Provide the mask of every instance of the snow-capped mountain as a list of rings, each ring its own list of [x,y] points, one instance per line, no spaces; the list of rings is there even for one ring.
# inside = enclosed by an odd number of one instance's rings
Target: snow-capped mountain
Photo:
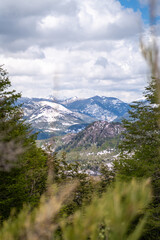
[[[61,104],[65,105],[76,101],[81,100],[79,98],[75,96],[76,97],[67,98],[64,100],[59,101],[61,102]]]
[[[18,103],[23,103],[24,118],[26,119],[28,123],[30,123],[33,128],[35,132],[39,132],[38,136],[39,140],[41,138],[47,138],[54,135],[61,135],[69,132],[73,132],[75,131],[77,132],[83,129],[88,124],[94,121],[94,119],[93,118],[80,113],[71,111],[61,104],[57,103],[50,99],[36,98],[28,99],[30,98],[21,98]]]
[[[100,120],[106,120],[109,122],[113,121],[117,121],[125,115],[129,109],[129,105],[116,98],[112,98],[95,96],[91,98],[85,99],[80,99],[74,98],[63,101],[55,98],[54,97],[50,98],[22,98],[18,100],[18,104],[23,104],[24,117],[32,126],[34,130],[39,132],[38,137],[39,139],[46,138],[56,135],[62,135],[71,132],[78,132],[85,128],[89,124],[95,121]]]
[[[97,96],[90,98],[86,99],[78,100],[75,101],[70,103],[66,103],[65,106],[70,110],[85,114],[98,120],[105,120],[109,122],[115,121],[119,121],[128,111],[129,107],[129,105],[116,98],[110,97],[102,97]]]

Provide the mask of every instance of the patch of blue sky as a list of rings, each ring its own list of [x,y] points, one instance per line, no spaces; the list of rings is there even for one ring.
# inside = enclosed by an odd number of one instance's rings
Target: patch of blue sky
[[[132,8],[135,12],[140,11],[141,13],[142,18],[144,22],[144,24],[149,24],[150,19],[149,14],[149,7],[147,5],[143,5],[138,1],[140,0],[119,0],[119,1],[123,7],[128,8]]]

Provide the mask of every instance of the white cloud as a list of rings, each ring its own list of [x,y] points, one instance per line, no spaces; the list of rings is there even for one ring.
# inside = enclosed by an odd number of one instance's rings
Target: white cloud
[[[3,19],[0,23],[0,61],[4,63],[10,74],[13,85],[18,91],[22,91],[24,96],[45,96],[49,95],[53,92],[58,95],[73,96],[78,95],[79,97],[92,96],[97,94],[109,96],[115,96],[128,101],[133,100],[140,97],[145,83],[146,66],[139,51],[139,39],[141,16],[139,12],[135,12],[131,9],[126,9],[116,0],[65,0],[61,1],[55,0],[36,0],[33,2],[30,0],[23,2],[19,0],[12,1],[7,0],[0,3],[0,9],[3,13]]]
[[[65,16],[55,16],[49,15],[45,17],[40,21],[39,25],[43,32],[44,29],[44,31],[47,30],[52,30],[61,28],[61,26],[66,25],[70,24],[69,23],[68,18]]]

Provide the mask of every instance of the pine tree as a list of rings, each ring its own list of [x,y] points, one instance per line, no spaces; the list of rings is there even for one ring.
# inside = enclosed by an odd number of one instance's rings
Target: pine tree
[[[22,153],[22,149],[17,142],[17,136],[16,132],[18,132],[16,126],[17,122],[21,117],[21,113],[20,108],[14,105],[17,99],[21,96],[20,94],[16,94],[15,90],[13,90],[7,91],[7,88],[11,87],[11,84],[6,71],[1,66],[0,69],[0,134],[0,154],[1,152],[0,167],[2,169],[9,169],[11,163],[12,165],[14,160],[16,160],[18,153]],[[11,148],[18,150],[13,152],[15,153],[10,153],[12,152]]]
[[[1,66],[0,69],[0,137],[0,205],[0,215],[2,220],[8,217],[12,208],[16,208],[16,210],[20,210],[25,202],[33,206],[37,204],[39,200],[40,196],[43,192],[45,188],[45,184],[47,176],[47,156],[42,150],[37,148],[35,141],[36,135],[31,134],[31,129],[29,125],[22,119],[23,114],[21,106],[17,105],[17,99],[22,96],[14,90],[10,90],[11,84],[9,79],[8,74]]]
[[[123,123],[124,127],[126,130],[123,136],[123,140],[120,145],[120,158],[115,163],[115,168],[118,172],[118,176],[122,179],[128,180],[134,177],[139,179],[146,178],[151,178],[152,185],[153,189],[153,195],[154,195],[152,203],[148,211],[151,213],[150,221],[148,223],[148,230],[146,230],[146,234],[144,239],[160,239],[160,205],[159,201],[160,195],[160,156],[159,152],[160,142],[160,131],[158,122],[160,118],[160,106],[157,102],[156,89],[156,83],[154,77],[146,89],[145,93],[146,101],[136,102],[131,105],[131,109],[129,112],[130,116],[130,120],[124,120]]]
[[[156,102],[155,89],[155,85],[152,81],[147,88],[145,93],[146,101],[136,102],[131,105],[131,109],[129,112],[130,117],[129,120],[123,120],[123,125],[126,130],[123,136],[123,140],[119,147],[121,151],[121,159],[120,163],[121,174],[132,176],[143,177],[152,176],[150,171],[154,171],[158,163],[156,159],[159,158],[160,135],[158,123],[158,119],[160,118],[160,106]]]

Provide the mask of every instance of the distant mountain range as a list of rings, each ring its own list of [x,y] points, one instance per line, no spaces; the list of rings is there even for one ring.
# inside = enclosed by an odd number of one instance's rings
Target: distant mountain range
[[[97,120],[105,120],[109,122],[116,121],[120,121],[128,111],[129,107],[129,105],[116,98],[110,97],[104,97],[94,96],[94,97],[86,99],[82,99],[73,101],[68,103],[69,102],[64,102],[64,105],[69,109],[73,111],[85,114],[96,119]]]
[[[122,118],[126,118],[128,114],[127,113],[129,109],[129,105],[116,98],[110,97],[102,97],[96,96],[91,98],[85,99],[69,98],[71,99],[61,100],[56,99],[53,97],[47,98],[22,98],[18,100],[17,104],[23,104],[22,107],[24,111],[24,117],[32,126],[35,132],[39,131],[38,139],[43,139],[48,138],[52,136],[61,135],[69,133],[76,133],[82,130],[89,124],[96,121],[100,120],[104,120],[110,122],[120,122]]]

